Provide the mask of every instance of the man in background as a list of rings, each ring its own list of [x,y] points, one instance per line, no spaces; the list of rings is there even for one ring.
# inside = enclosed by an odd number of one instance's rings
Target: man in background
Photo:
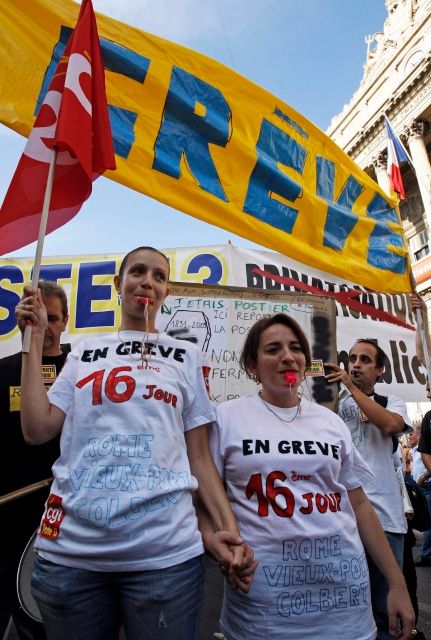
[[[3,460],[0,466],[0,495],[9,494],[28,486],[51,478],[51,467],[59,455],[59,436],[44,445],[32,446],[25,443],[21,430],[20,417],[20,382],[22,353],[19,353],[0,359],[0,404],[1,436]],[[48,482],[45,487],[0,505],[1,538],[0,555],[0,638],[2,638],[12,615],[19,637],[23,640],[45,640],[45,635],[42,624],[36,622],[26,615],[19,604],[16,587],[16,578],[19,561],[27,543],[39,524],[49,490]],[[54,382],[65,362],[69,348],[61,348],[60,339],[68,320],[68,308],[66,294],[62,287],[52,282],[39,281],[39,286],[44,303],[47,309],[48,323],[44,337],[42,367],[44,381],[47,388]]]
[[[407,523],[398,480],[395,473],[393,455],[398,445],[397,435],[408,429],[410,425],[405,402],[396,396],[381,396],[375,392],[375,385],[384,372],[386,355],[376,342],[368,339],[358,339],[349,352],[349,363],[347,372],[336,364],[327,363],[335,371],[325,376],[329,382],[343,382],[344,388],[340,396],[339,415],[351,432],[353,442],[373,472],[375,477],[363,487],[375,510],[399,566],[403,569],[404,536],[407,531]],[[393,637],[388,633],[388,620],[386,606],[388,587],[386,580],[370,557],[367,556],[369,571],[373,611],[378,630],[378,640],[387,640]]]
[[[421,425],[415,425],[412,432],[408,434],[407,440],[409,447],[410,467],[410,471],[412,478],[416,483],[426,470],[426,468],[423,463],[421,454],[418,450],[418,446],[421,434]]]

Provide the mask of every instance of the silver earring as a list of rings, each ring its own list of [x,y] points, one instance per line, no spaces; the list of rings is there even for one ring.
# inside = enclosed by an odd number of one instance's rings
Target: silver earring
[[[120,293],[117,293],[117,301],[118,305],[121,305],[122,300],[121,295]]]

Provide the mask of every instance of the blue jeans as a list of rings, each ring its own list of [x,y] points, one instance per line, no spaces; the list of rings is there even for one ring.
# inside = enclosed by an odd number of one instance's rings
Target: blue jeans
[[[419,551],[419,555],[422,559],[423,557],[431,559],[431,528],[423,532],[423,537],[421,546]],[[431,515],[431,481],[427,481],[422,488],[423,493],[426,498],[430,515]]]
[[[159,570],[119,572],[97,572],[58,565],[37,556],[32,577],[32,593],[40,609],[48,640],[118,640],[119,625],[124,624],[127,640],[198,640],[199,618],[202,599],[204,571],[202,556],[197,557],[178,565]]]
[[[388,620],[386,606],[386,601],[389,590],[387,581],[367,553],[367,559],[369,570],[372,606],[374,618],[378,629],[377,640],[394,640],[394,636],[390,635],[388,631]],[[402,572],[403,566],[404,534],[394,533],[385,531],[385,535],[394,555],[398,565]]]

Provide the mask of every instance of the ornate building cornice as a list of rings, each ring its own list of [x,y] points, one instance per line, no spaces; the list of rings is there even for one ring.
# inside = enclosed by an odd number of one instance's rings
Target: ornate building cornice
[[[385,113],[394,124],[405,119],[410,115],[410,120],[414,119],[421,111],[420,105],[416,113],[415,106],[420,104],[423,99],[431,95],[431,84],[430,80],[431,64],[431,54],[423,62],[415,77],[405,86],[401,86],[398,93],[388,98],[382,103],[378,113],[371,119],[358,131],[354,135],[349,144],[343,148],[350,155],[354,158],[358,150],[370,144],[370,139],[374,139],[379,130],[383,130]]]
[[[353,158],[363,167],[369,165],[386,146],[386,138],[384,128],[384,115],[386,114],[399,134],[415,120],[422,117],[426,120],[431,119],[430,110],[424,115],[431,103],[431,0],[387,0],[388,17],[384,26],[384,31],[365,38],[368,45],[367,60],[364,69],[364,75],[359,88],[340,114],[333,119],[327,133]],[[377,43],[373,50],[370,46],[373,42]]]
[[[426,123],[422,120],[414,120],[410,125],[406,127],[405,131],[405,135],[409,137],[423,137],[426,129]]]
[[[355,132],[347,145],[343,146],[344,150],[363,167],[371,164],[371,158],[377,156],[386,146],[386,136],[384,122],[384,114],[389,118],[399,134],[409,135],[404,131],[412,126],[415,120],[420,117],[424,110],[431,102],[431,55],[421,62],[421,67],[410,82],[400,87],[397,93],[384,101],[377,113],[372,116],[359,131]],[[416,132],[419,125],[415,124]]]
[[[372,161],[373,166],[377,168],[381,168],[386,170],[387,164],[387,152],[385,151],[381,151],[378,155],[373,158]]]

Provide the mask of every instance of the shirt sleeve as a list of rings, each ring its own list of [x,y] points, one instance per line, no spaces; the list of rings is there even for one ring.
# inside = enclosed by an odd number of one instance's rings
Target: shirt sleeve
[[[388,395],[388,403],[386,408],[390,411],[397,414],[401,416],[404,422],[404,428],[400,432],[400,434],[408,430],[409,427],[411,427],[411,421],[408,415],[406,403],[402,399],[392,395]]]
[[[207,386],[208,368],[203,354],[196,348],[196,356],[194,370],[191,374],[190,385],[191,383],[191,394],[189,394],[189,399],[184,408],[183,414],[184,432],[210,422],[216,419],[216,414],[215,409],[209,398]]]
[[[58,377],[48,391],[48,398],[50,403],[56,406],[66,414],[73,402],[76,382],[77,382],[78,373],[78,347],[76,350],[72,350],[68,355],[64,365]]]

